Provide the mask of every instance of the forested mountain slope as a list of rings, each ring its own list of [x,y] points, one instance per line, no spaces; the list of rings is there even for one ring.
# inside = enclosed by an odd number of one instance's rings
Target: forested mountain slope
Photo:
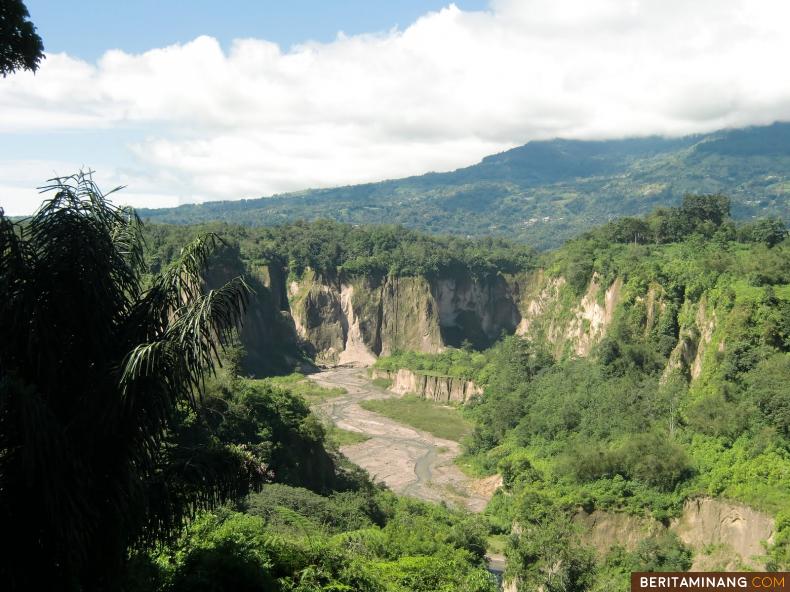
[[[463,411],[476,426],[466,445],[466,465],[481,474],[500,473],[505,484],[486,511],[494,532],[515,534],[508,546],[510,578],[527,586],[539,585],[559,560],[582,589],[622,589],[629,571],[645,569],[780,567],[788,565],[790,456],[787,409],[790,378],[790,244],[784,224],[775,218],[737,224],[730,217],[730,200],[719,196],[687,196],[678,207],[658,210],[643,218],[621,218],[569,241],[561,249],[540,255],[521,245],[502,241],[434,237],[396,227],[353,227],[327,222],[264,228],[212,225],[229,242],[219,267],[243,271],[255,284],[258,314],[241,335],[252,355],[245,372],[269,372],[272,368],[255,368],[255,359],[278,360],[283,371],[296,363],[375,363],[390,370],[405,367],[416,374],[455,377],[484,389]],[[162,265],[194,228],[178,226],[149,226],[149,261],[153,268]],[[748,530],[736,535],[723,526],[736,519]],[[261,340],[267,349],[256,352],[255,335],[280,335]]]
[[[245,225],[269,225],[298,220],[330,219],[350,223],[396,223],[434,233],[468,235],[501,235],[542,248],[559,246],[565,239],[619,216],[647,213],[657,206],[677,205],[684,194],[726,192],[732,199],[734,217],[738,219],[772,215],[790,219],[790,124],[778,123],[770,126],[731,130],[673,139],[655,137],[604,141],[581,141],[563,140],[537,141],[484,159],[478,164],[446,173],[431,173],[415,177],[354,186],[312,190],[266,198],[187,205],[172,209],[141,210],[142,217],[155,222],[186,224],[218,220]]]

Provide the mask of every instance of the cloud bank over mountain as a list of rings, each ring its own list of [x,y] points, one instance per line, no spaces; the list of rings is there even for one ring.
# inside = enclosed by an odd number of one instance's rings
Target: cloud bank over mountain
[[[194,200],[251,197],[312,187],[340,185],[456,168],[529,140],[556,137],[592,139],[654,134],[676,135],[790,119],[790,79],[784,73],[783,57],[790,55],[789,4],[781,0],[520,0],[494,0],[486,12],[464,12],[452,5],[421,18],[405,29],[347,37],[341,34],[330,44],[307,43],[285,50],[263,39],[238,39],[226,52],[211,36],[134,55],[111,49],[94,65],[63,54],[50,54],[38,74],[19,74],[0,81],[0,128],[5,137],[26,144],[55,135],[72,138],[70,152],[36,162],[17,163],[5,150],[0,202],[12,213],[33,210],[38,199],[31,187],[53,173],[69,173],[69,166],[102,165],[103,146],[116,142],[125,147],[123,160],[101,171],[103,182],[130,185],[130,201],[151,206]]]

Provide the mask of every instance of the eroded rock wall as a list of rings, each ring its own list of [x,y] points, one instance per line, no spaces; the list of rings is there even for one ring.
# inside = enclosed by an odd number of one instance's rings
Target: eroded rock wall
[[[686,501],[681,516],[673,520],[668,528],[693,551],[692,571],[705,571],[760,570],[765,568],[766,556],[766,546],[773,542],[774,520],[768,515],[738,503],[727,500],[700,497]],[[645,538],[662,533],[668,527],[650,518],[632,516],[624,513],[596,510],[590,513],[579,510],[573,520],[582,527],[582,540],[594,548],[600,556],[604,556],[615,544],[633,551]]]
[[[517,333],[527,338],[542,339],[552,345],[557,357],[567,354],[583,357],[588,356],[592,350],[605,336],[614,319],[616,309],[620,303],[623,284],[622,278],[616,278],[609,286],[604,286],[601,277],[594,273],[583,296],[579,298],[570,293],[564,277],[547,277],[541,272],[533,274],[534,284],[528,287],[520,306],[521,319],[517,328]]]
[[[520,319],[517,303],[519,286],[500,275],[483,280],[467,277],[431,280],[421,277],[348,278],[323,276],[308,269],[299,277],[288,282],[287,297],[296,333],[308,352],[319,364],[332,365],[349,363],[368,365],[378,356],[405,350],[433,353],[441,351],[448,345],[459,345],[467,340],[479,347],[490,345],[503,334],[513,334]]]
[[[472,381],[459,378],[427,375],[407,369],[400,369],[394,372],[374,368],[371,373],[372,378],[382,378],[390,381],[389,390],[400,395],[413,394],[431,400],[444,403],[448,402],[465,403],[474,397],[481,395],[483,390]]]
[[[673,522],[671,527],[683,542],[694,550],[694,562],[691,569],[696,571],[715,570],[765,569],[765,544],[770,545],[773,541],[774,521],[770,516],[743,505],[723,500],[708,498],[686,500],[682,516]]]

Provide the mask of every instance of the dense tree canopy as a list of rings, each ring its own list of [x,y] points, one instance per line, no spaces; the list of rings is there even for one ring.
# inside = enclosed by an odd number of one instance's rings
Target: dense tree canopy
[[[54,195],[28,220],[15,224],[0,214],[0,397],[0,516],[10,548],[0,562],[0,579],[8,590],[114,588],[129,547],[161,539],[178,531],[183,521],[198,509],[244,493],[264,475],[241,449],[216,456],[215,473],[184,474],[165,446],[184,406],[197,408],[197,390],[214,365],[218,349],[229,340],[243,312],[247,289],[240,278],[204,294],[200,277],[219,239],[207,235],[192,242],[174,262],[144,286],[141,226],[133,212],[112,206],[86,173],[56,180],[47,190]],[[171,478],[162,479],[166,467],[172,470]],[[36,569],[24,568],[35,556]]]
[[[33,24],[29,19],[29,13],[22,0],[1,0],[0,5],[0,73],[4,78],[9,74],[21,69],[36,71],[44,57],[44,50],[43,43]]]

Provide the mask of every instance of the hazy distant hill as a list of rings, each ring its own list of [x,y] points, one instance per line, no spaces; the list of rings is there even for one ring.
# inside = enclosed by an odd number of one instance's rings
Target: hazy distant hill
[[[528,242],[543,248],[557,245],[566,238],[614,217],[648,212],[658,205],[675,205],[684,193],[724,193],[732,197],[734,217],[776,215],[790,221],[790,123],[777,123],[770,126],[723,131],[674,139],[656,137],[602,141],[553,140],[532,142],[517,148],[487,157],[478,164],[446,173],[430,173],[415,177],[344,187],[312,190],[266,198],[187,205],[176,208],[139,211],[144,218],[157,222],[188,223],[216,220],[255,225],[267,225],[298,219],[328,218],[351,223],[397,223],[427,231],[471,235],[497,234]]]

